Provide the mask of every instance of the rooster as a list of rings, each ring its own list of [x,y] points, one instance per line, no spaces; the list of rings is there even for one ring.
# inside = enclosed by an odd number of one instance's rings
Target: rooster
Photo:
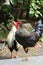
[[[5,45],[7,45],[11,52],[11,58],[13,58],[12,51],[15,49],[17,53],[16,52],[16,56],[17,58],[18,54],[17,50],[18,51],[17,45],[17,41],[15,39],[15,33],[18,29],[19,25],[23,22],[15,22],[12,18],[13,23],[12,24],[12,28],[8,35],[6,40]]]
[[[34,47],[39,40],[42,35],[42,20],[39,20],[36,28],[33,28],[35,29],[30,32],[26,30],[22,24],[20,24],[18,29],[15,34],[15,38],[17,42],[23,46],[25,53],[26,51],[26,56],[25,60],[29,59],[27,57],[28,47]]]

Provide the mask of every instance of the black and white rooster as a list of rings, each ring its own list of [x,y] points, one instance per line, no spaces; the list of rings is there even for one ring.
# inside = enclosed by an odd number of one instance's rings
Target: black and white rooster
[[[27,53],[28,52],[28,47],[34,47],[39,40],[42,35],[42,20],[39,20],[36,28],[30,32],[26,30],[22,24],[20,25],[18,30],[16,31],[15,36],[16,41],[23,46],[25,52]],[[26,58],[24,59],[27,60],[27,56]],[[28,55],[26,53],[26,56]]]
[[[18,46],[17,48],[18,45],[16,40],[15,39],[15,32],[18,30],[19,26],[22,22],[14,22],[13,18],[12,20],[13,21],[12,24],[12,28],[7,37],[6,42],[5,42],[9,49],[10,49],[11,53],[11,57],[13,58],[12,51],[15,49],[17,53],[16,53],[16,58],[18,56],[18,52],[17,52],[18,50]]]

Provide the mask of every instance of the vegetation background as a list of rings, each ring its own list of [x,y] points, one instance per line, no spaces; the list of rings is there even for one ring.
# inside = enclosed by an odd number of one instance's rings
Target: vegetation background
[[[30,22],[32,23],[38,20],[39,19],[43,19],[43,0],[0,0],[0,39],[5,38],[6,38],[6,35],[7,37],[9,30],[10,32],[11,26],[11,18],[14,18],[15,21],[18,21],[18,19],[21,20],[21,19],[24,20],[25,19],[24,23],[25,22],[31,23]],[[8,15],[10,16],[7,16]],[[6,19],[6,17],[7,17],[7,18]]]

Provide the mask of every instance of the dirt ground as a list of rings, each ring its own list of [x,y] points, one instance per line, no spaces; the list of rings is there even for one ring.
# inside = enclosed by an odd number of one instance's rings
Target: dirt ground
[[[36,49],[37,48],[29,48],[28,54],[29,58],[31,56],[43,56],[43,42],[38,41],[37,45],[38,44],[39,45],[40,43],[41,47]],[[6,59],[11,58],[11,53],[9,49],[7,49],[9,48],[5,46],[1,51],[0,49],[0,59]],[[19,57],[22,58],[20,57],[25,57],[26,53],[24,52],[23,47],[20,46],[18,52],[18,57]],[[13,57],[17,56],[16,55],[16,51],[14,49],[12,53]]]

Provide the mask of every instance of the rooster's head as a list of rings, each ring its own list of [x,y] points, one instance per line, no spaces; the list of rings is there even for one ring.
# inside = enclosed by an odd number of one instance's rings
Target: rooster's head
[[[22,23],[21,21],[16,21],[18,22],[13,22],[12,25],[16,27],[17,31],[19,27]]]

